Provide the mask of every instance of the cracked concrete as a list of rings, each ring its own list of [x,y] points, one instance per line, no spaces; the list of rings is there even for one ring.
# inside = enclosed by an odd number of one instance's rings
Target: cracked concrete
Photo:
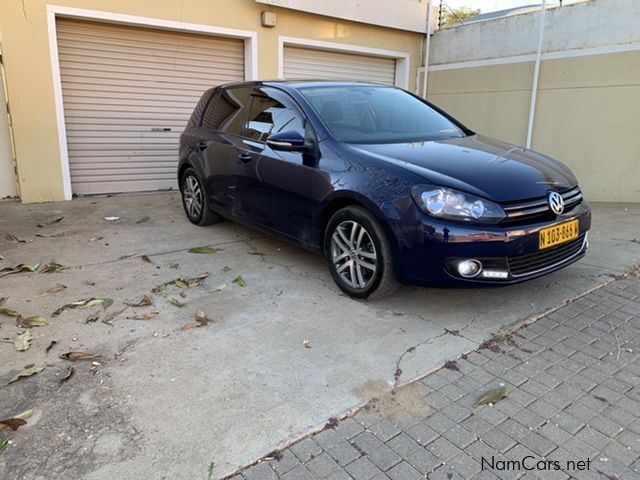
[[[177,194],[81,199],[72,202],[41,205],[0,204],[0,266],[55,261],[74,268],[51,274],[18,274],[0,278],[0,296],[11,296],[7,305],[27,315],[44,314],[51,325],[32,329],[34,340],[29,352],[15,352],[11,343],[0,343],[0,384],[31,363],[51,363],[44,372],[0,389],[0,418],[35,407],[37,419],[11,435],[12,443],[0,457],[0,478],[49,479],[76,477],[91,480],[123,478],[176,480],[206,478],[209,465],[215,462],[215,476],[222,476],[324,425],[329,417],[338,416],[365,403],[379,392],[421,377],[450,359],[473,349],[503,327],[528,321],[606,282],[640,261],[640,244],[634,243],[640,222],[640,205],[595,205],[590,252],[585,260],[560,272],[526,284],[496,289],[428,289],[404,286],[394,296],[374,303],[349,300],[333,284],[321,257],[229,222],[207,228],[192,227],[184,218]],[[153,296],[154,307],[129,308],[109,325],[99,322],[84,324],[87,315],[102,308],[69,310],[52,319],[49,314],[65,303],[95,296],[115,299],[106,313],[118,311],[126,300],[138,299],[157,285],[178,277],[192,277],[206,271],[211,274],[202,286],[186,290],[186,299],[175,286]],[[64,361],[57,356],[73,349],[101,354],[100,367],[86,362],[74,364],[76,374],[62,386],[58,384]],[[11,341],[19,331],[11,317],[0,317],[0,336]],[[188,328],[196,308],[204,311],[216,322],[203,328]],[[189,247],[212,245],[223,250],[213,256],[188,254]],[[43,297],[34,296],[60,282],[69,288],[57,294]],[[127,318],[153,309],[161,313],[148,322]],[[64,221],[37,229],[36,224],[63,215]],[[6,240],[5,232],[27,240],[25,244]],[[240,274],[249,284],[243,288],[231,282]],[[36,233],[64,233],[61,237],[37,238]],[[170,304],[171,297],[187,304],[183,309]],[[51,340],[59,342],[48,354],[44,350]],[[121,218],[113,223],[103,219],[111,214]],[[135,222],[146,215],[152,219],[139,225]]]

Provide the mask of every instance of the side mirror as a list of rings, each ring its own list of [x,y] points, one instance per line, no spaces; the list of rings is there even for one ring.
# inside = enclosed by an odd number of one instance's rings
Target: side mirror
[[[273,150],[280,151],[308,152],[313,151],[314,147],[308,142],[304,138],[301,134],[295,131],[286,131],[278,133],[269,136],[266,141],[267,145]]]

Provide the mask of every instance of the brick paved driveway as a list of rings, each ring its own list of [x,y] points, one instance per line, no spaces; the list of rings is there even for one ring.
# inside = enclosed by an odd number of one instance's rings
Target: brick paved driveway
[[[284,479],[377,480],[448,479],[511,479],[515,478],[625,480],[640,479],[640,280],[632,276],[614,281],[512,334],[500,335],[476,351],[450,362],[443,368],[420,381],[402,388],[394,395],[381,395],[352,417],[340,420],[330,419],[324,430],[266,458],[235,476],[232,480]],[[503,384],[510,390],[509,396],[492,406],[472,406],[483,393]],[[537,469],[527,471],[518,462]]]

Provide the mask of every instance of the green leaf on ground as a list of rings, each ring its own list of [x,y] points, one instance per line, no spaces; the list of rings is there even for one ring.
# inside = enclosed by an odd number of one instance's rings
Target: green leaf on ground
[[[180,301],[174,298],[171,298],[167,301],[173,305],[177,307],[181,308],[186,306],[186,303]]]
[[[247,282],[240,276],[237,277],[231,282],[241,287],[245,287],[247,286]]]
[[[175,283],[175,285],[182,289],[185,289],[189,287],[188,283],[185,280],[181,279],[176,279],[174,283]]]
[[[222,283],[218,285],[215,290],[217,291],[221,291],[227,288],[227,283]]]
[[[87,308],[98,305],[103,305],[103,309],[108,308],[113,302],[113,300],[109,298],[93,298],[85,299],[79,301],[66,304],[56,310],[52,314],[52,316],[57,316],[61,314],[64,310],[80,308]]]
[[[509,395],[509,391],[507,387],[504,386],[490,390],[483,395],[478,399],[473,407],[483,405],[494,404],[501,400],[505,398]]]
[[[32,339],[32,335],[29,329],[27,329],[17,336],[14,341],[14,346],[17,351],[25,351],[30,348]]]
[[[149,216],[145,216],[136,221],[136,224],[142,224],[147,222],[151,219],[150,218]]]
[[[216,254],[220,252],[221,250],[214,247],[208,246],[204,246],[200,247],[195,247],[188,250],[189,253],[196,254]]]
[[[5,450],[9,440],[4,438],[0,438],[0,455]]]

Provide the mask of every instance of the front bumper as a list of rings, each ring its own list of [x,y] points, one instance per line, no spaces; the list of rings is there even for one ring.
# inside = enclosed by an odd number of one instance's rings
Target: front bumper
[[[469,225],[432,219],[419,212],[415,228],[404,228],[397,235],[399,250],[398,275],[403,282],[416,284],[465,285],[481,284],[500,285],[517,283],[539,277],[568,266],[584,256],[588,245],[588,232],[591,226],[591,212],[587,203],[583,201],[569,212],[559,216],[553,221],[514,226],[489,226]],[[579,220],[579,235],[577,239],[543,250],[538,247],[539,230],[574,220]],[[500,272],[500,276],[464,278],[457,273],[457,264],[463,259],[475,259],[481,262],[485,271]]]

